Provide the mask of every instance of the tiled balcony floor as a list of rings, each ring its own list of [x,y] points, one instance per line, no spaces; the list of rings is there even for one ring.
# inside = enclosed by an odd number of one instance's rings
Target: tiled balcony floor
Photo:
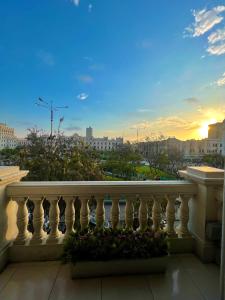
[[[197,300],[206,299],[215,300],[219,299],[219,268],[213,264],[203,264],[193,255],[182,255],[170,257],[168,269],[165,274],[142,276],[122,276],[91,279],[71,280],[70,277],[68,265],[63,265],[59,262],[22,263],[9,265],[0,275],[0,299],[3,300],[45,300],[49,299],[54,300],[68,300],[72,299],[79,300],[127,300],[143,300],[147,299],[162,300],[176,299],[187,300]]]

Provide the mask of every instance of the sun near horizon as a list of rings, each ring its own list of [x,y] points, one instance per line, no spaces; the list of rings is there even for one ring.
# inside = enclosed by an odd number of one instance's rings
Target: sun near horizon
[[[199,138],[203,139],[208,137],[208,133],[209,125],[217,123],[219,121],[215,118],[211,118],[210,120],[204,121],[201,123],[201,127],[198,130],[198,132]]]

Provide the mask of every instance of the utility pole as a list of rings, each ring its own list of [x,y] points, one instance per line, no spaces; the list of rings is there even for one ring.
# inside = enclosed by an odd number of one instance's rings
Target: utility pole
[[[50,102],[50,103],[46,101],[39,97],[36,103],[34,103],[38,106],[48,109],[50,112],[50,137],[49,137],[52,141],[53,137],[53,129],[54,115],[54,111],[58,111],[60,109],[66,109],[69,107],[67,106],[60,106],[58,107],[53,105],[53,101]]]

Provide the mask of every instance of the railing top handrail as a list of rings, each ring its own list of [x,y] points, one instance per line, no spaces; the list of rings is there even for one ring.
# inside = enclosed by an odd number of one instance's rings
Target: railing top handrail
[[[195,184],[187,180],[165,180],[161,181],[155,180],[157,181],[152,180],[144,181],[29,181],[17,182],[9,184],[9,187],[19,187],[17,186],[26,187],[37,186],[41,187],[50,186],[134,186],[132,185],[141,186],[165,186],[170,185],[168,186],[175,185],[179,186],[186,185],[192,186],[195,185]]]
[[[183,180],[176,180],[172,181],[118,181],[114,182],[110,181],[46,181],[24,182],[18,182],[7,185],[7,196],[13,196],[46,195],[73,195],[96,194],[126,194],[134,194],[161,193],[180,193],[195,194],[197,191],[197,185],[189,181]]]

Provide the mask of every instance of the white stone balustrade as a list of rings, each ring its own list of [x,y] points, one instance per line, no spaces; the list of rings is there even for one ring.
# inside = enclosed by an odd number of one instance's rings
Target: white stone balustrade
[[[23,182],[12,184],[8,187],[8,196],[19,204],[17,224],[19,232],[18,236],[15,241],[15,244],[23,244],[30,239],[30,244],[56,244],[64,238],[68,237],[70,233],[74,231],[75,216],[74,201],[75,197],[79,197],[81,202],[80,213],[80,228],[83,230],[88,228],[90,218],[88,200],[94,196],[96,200],[96,209],[95,213],[96,223],[96,227],[103,228],[105,220],[105,208],[104,199],[109,195],[111,200],[110,219],[111,227],[115,229],[120,225],[129,229],[133,229],[134,217],[134,203],[138,197],[140,204],[139,203],[138,214],[139,230],[150,230],[149,223],[153,223],[152,229],[156,232],[162,229],[166,231],[170,237],[177,237],[174,227],[175,215],[175,200],[180,194],[182,198],[179,232],[180,236],[189,236],[188,225],[189,218],[188,201],[192,195],[196,193],[195,185],[189,182],[182,181],[166,182],[121,182],[117,183],[107,182],[56,182]],[[28,220],[26,202],[28,198],[34,203],[33,220],[33,224],[34,232],[28,240],[27,228]],[[65,228],[65,233],[59,232],[59,200],[61,196],[66,204],[64,216]],[[44,198],[50,203],[49,216],[49,221],[50,233],[43,232],[44,217],[43,202]],[[122,197],[126,200],[124,220],[121,220],[120,211],[120,200]],[[163,220],[162,208],[161,205],[162,201],[167,201],[165,216],[165,220]],[[147,203],[151,199],[153,199],[153,206],[149,215]],[[166,223],[163,229],[160,225]],[[151,215],[152,220],[149,219]]]
[[[15,200],[18,206],[17,215],[17,220],[18,234],[14,242],[14,243],[18,245],[22,245],[25,244],[28,238],[29,234],[27,229],[28,221],[28,213],[26,205],[28,199],[25,197],[17,197],[13,200]]]
[[[138,213],[139,223],[139,229],[142,231],[146,230],[148,223],[148,217],[147,200],[143,198],[142,199],[139,195],[140,199],[139,214]]]
[[[103,228],[105,219],[105,214],[104,201],[104,197],[100,196],[100,198],[97,198],[96,216],[96,224],[97,228]]]
[[[7,206],[8,212],[3,213],[4,228],[0,224],[1,240],[15,241],[11,251],[12,260],[16,261],[21,257],[21,261],[26,260],[26,250],[30,246],[48,250],[50,254],[45,254],[46,250],[38,251],[31,250],[34,261],[36,256],[46,260],[46,256],[52,259],[57,257],[54,253],[60,246],[65,238],[75,231],[74,225],[79,223],[82,230],[88,228],[90,218],[88,200],[94,197],[96,201],[95,218],[97,228],[103,228],[105,223],[105,212],[106,204],[104,199],[112,199],[106,203],[110,206],[110,224],[112,228],[122,227],[131,229],[139,223],[138,230],[152,230],[156,231],[164,230],[172,240],[186,241],[194,237],[198,255],[209,261],[214,245],[206,242],[205,227],[207,220],[218,220],[218,206],[214,204],[220,197],[223,181],[223,171],[211,168],[192,167],[180,173],[189,180],[178,181],[102,182],[16,182],[28,172],[19,173],[18,168],[14,167],[10,170],[16,173],[12,177],[2,178],[4,192],[1,197],[4,201],[1,209]],[[28,221],[27,199],[34,204],[32,225],[30,217]],[[175,221],[175,201],[180,198],[179,219]],[[48,216],[44,213],[43,202],[44,198],[50,203]],[[81,207],[75,212],[74,199],[80,198]],[[63,199],[66,208],[59,211],[59,199]],[[121,202],[125,200],[125,212],[123,216],[124,209],[120,209]],[[49,229],[45,228],[49,217]],[[138,203],[138,217],[136,214],[137,204]],[[9,178],[16,178],[14,183]],[[152,205],[147,205],[151,199]],[[0,177],[0,188],[1,186],[1,175]],[[76,220],[74,215],[78,216]],[[63,229],[60,228],[63,223]]]
[[[132,197],[127,197],[126,201],[125,212],[125,221],[126,227],[127,229],[131,229],[133,228],[134,212],[133,201]]]
[[[67,238],[70,234],[70,233],[74,232],[75,213],[74,204],[74,197],[72,196],[68,196],[63,198],[66,203],[65,218],[66,229],[65,238]]]
[[[44,214],[43,205],[43,197],[37,197],[39,198],[32,197],[31,201],[34,203],[33,220],[34,234],[33,232],[32,238],[30,242],[32,244],[40,244],[43,242],[44,236],[43,226],[44,222]]]
[[[112,228],[115,229],[118,227],[119,221],[120,211],[119,202],[119,198],[114,198],[116,199],[112,199],[111,214],[111,220]]]
[[[165,195],[166,201],[167,199],[166,214],[166,223],[167,221],[166,231],[169,237],[176,237],[177,235],[174,228],[175,218],[175,205],[176,195],[170,194],[172,195]]]
[[[50,203],[49,220],[50,228],[50,232],[47,241],[48,244],[51,244],[58,243],[60,234],[58,229],[59,221],[59,205],[58,207],[59,198],[56,196],[54,197],[50,196],[52,197],[47,197],[47,199]]]

